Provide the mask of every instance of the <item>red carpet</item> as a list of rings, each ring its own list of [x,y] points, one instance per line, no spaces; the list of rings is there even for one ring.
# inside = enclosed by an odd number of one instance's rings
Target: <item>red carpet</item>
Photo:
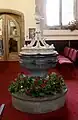
[[[77,77],[78,79],[77,75],[75,79],[75,76],[73,77],[71,77],[71,72],[70,74],[63,69],[64,70],[61,70],[63,74],[64,72],[66,76],[64,76],[66,84],[67,84],[68,88],[68,92],[66,96],[66,103],[63,109],[62,107],[61,109],[54,112],[49,113],[45,114],[38,115],[34,115],[26,113],[21,113],[23,112],[18,111],[14,108],[12,106],[11,101],[11,97],[8,91],[8,87],[10,83],[17,75],[21,70],[20,71],[19,63],[17,62],[0,62],[0,104],[5,103],[6,105],[6,106],[4,110],[2,117],[1,115],[1,120],[78,120],[78,82]],[[58,69],[54,69],[48,72],[54,71],[58,73],[59,73]],[[76,74],[78,74],[78,70],[76,67]],[[69,79],[70,78],[72,79]]]

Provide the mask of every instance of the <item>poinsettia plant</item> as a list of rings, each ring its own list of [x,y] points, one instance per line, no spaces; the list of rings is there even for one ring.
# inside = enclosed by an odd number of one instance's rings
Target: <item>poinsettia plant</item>
[[[64,89],[66,89],[66,85],[65,85],[63,77],[61,75],[57,75],[57,74],[53,72],[54,73],[49,74],[45,77],[31,77],[24,75],[26,74],[21,73],[19,74],[15,80],[16,81],[13,81],[9,87],[9,91],[13,94],[22,93],[22,94],[24,93],[31,96],[38,97],[42,97],[48,95],[56,95],[54,94],[63,92]]]

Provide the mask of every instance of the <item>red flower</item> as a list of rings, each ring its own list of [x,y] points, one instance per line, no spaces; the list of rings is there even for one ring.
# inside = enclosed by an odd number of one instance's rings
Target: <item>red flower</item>
[[[38,84],[38,80],[35,80],[34,83],[36,86]]]
[[[43,88],[47,85],[43,83],[44,84],[41,84],[42,89]]]
[[[40,77],[37,77],[36,80],[40,80]]]
[[[49,81],[47,80],[43,80],[43,84],[44,82],[45,84]]]
[[[26,90],[26,94],[31,95],[30,92],[30,90]]]
[[[34,82],[36,86],[38,84],[38,80],[40,80],[40,77],[37,77]]]

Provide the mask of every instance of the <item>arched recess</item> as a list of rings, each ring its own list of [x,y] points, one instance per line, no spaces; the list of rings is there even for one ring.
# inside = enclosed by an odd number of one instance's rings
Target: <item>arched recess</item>
[[[2,28],[3,26],[2,32],[3,38],[2,36],[3,42],[3,47],[5,48],[4,51],[4,55],[2,55],[2,58],[0,54],[0,60],[11,60],[15,61],[13,60],[17,61],[17,56],[13,55],[15,54],[11,54],[7,53],[9,52],[8,46],[9,47],[8,43],[9,43],[10,36],[15,39],[16,37],[16,40],[19,36],[19,43],[18,41],[19,45],[18,44],[19,49],[18,52],[19,52],[24,43],[24,36],[25,32],[23,31],[25,31],[24,24],[24,17],[23,13],[16,10],[8,9],[0,9],[0,17],[3,21],[2,22]],[[11,30],[10,32],[9,29],[10,29],[8,24],[11,23],[12,23],[16,25],[18,34],[16,35],[12,34],[14,35],[10,35]],[[1,40],[1,36],[0,38]]]

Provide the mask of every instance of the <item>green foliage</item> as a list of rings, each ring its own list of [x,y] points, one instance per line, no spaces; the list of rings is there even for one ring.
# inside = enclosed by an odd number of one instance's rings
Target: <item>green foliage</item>
[[[66,84],[65,86],[64,80],[62,76],[58,75],[55,73],[50,74],[45,77],[46,78],[42,77],[43,78],[37,77],[29,77],[21,73],[22,74],[19,74],[15,80],[16,81],[13,81],[9,87],[9,91],[12,93],[27,93],[25,94],[30,95],[34,97],[42,97],[48,95],[54,95],[54,94],[62,92],[65,88],[66,90]]]

